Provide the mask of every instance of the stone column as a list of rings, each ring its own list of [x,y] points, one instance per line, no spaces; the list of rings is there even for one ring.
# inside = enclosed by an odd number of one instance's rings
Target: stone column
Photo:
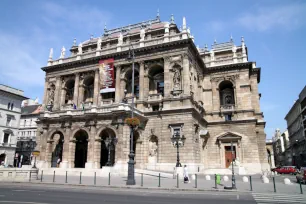
[[[84,98],[84,91],[85,89],[84,84],[80,84],[82,85],[79,85],[79,92],[78,103],[78,107],[81,107],[81,103],[83,102]]]
[[[75,164],[74,162],[75,158],[75,154],[76,142],[75,138],[71,139],[69,141],[69,147],[68,162],[68,167],[70,168],[74,168]]]
[[[53,141],[48,140],[47,143],[45,158],[45,161],[48,169],[49,168],[51,167],[52,151]]]
[[[54,110],[58,110],[60,107],[60,99],[61,83],[61,77],[56,77],[56,84],[54,100]]]
[[[183,86],[183,91],[184,95],[190,95],[190,81],[189,72],[190,74],[189,67],[189,61],[188,56],[185,52],[185,54],[183,54],[183,70],[182,74]]]
[[[121,70],[121,66],[117,66],[115,67],[116,69],[116,77],[115,92],[115,102],[117,103],[121,102],[120,99],[121,95],[122,97],[120,90],[121,90],[120,87],[120,80]]]
[[[126,79],[120,79],[120,97],[121,95],[120,100],[121,102],[124,97],[125,96],[124,91],[126,87]]]
[[[62,109],[62,108],[65,104],[66,89],[65,87],[61,89],[60,105],[60,109]]]
[[[101,137],[100,139],[98,135],[96,135],[94,141],[94,156],[93,154],[94,160],[94,168],[99,169],[101,168],[100,160],[101,154]]]
[[[85,168],[90,169],[94,168],[94,150],[95,152],[94,145],[96,133],[96,128],[95,126],[91,126],[90,135],[89,134],[88,144],[87,157],[87,161],[85,165]]]
[[[74,93],[73,102],[77,107],[78,103],[78,98],[79,84],[79,73],[76,73],[75,76],[75,80]]]
[[[94,85],[94,92],[93,101],[93,105],[97,106],[98,104],[98,98],[100,93],[99,92],[100,89],[99,84],[99,70],[97,70],[99,69],[95,70]]]
[[[170,57],[164,57],[164,98],[169,98],[171,90],[171,81],[172,79],[170,77]]]
[[[64,136],[63,152],[62,161],[60,165],[61,168],[68,168],[69,166],[69,143],[71,130],[70,127],[68,127],[66,128],[66,132]]]
[[[44,93],[43,104],[46,105],[47,105],[48,101],[47,102],[48,98],[47,100],[48,96],[47,98],[48,94],[47,91],[48,93],[48,79],[46,76],[45,81]]]
[[[139,63],[140,67],[139,68],[139,100],[142,101],[144,100],[144,62],[142,61],[140,62]]]

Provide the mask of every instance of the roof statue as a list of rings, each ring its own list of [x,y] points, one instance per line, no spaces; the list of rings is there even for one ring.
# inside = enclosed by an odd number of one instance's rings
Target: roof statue
[[[206,43],[205,46],[205,51],[208,51],[208,47]]]
[[[53,48],[50,48],[49,59],[50,60],[52,60],[53,56]]]
[[[122,45],[123,43],[123,36],[121,32],[120,33],[118,37],[118,45]]]
[[[74,38],[73,42],[73,46],[76,46],[76,38]]]
[[[61,50],[60,60],[61,58],[62,60],[65,56],[65,52],[66,50],[64,46],[63,46]]]
[[[143,27],[140,31],[140,37],[141,39],[139,40],[143,41],[145,38],[145,30]]]
[[[165,23],[164,27],[165,29],[165,34],[168,34],[169,32],[169,23],[167,23],[169,22]]]
[[[97,50],[101,50],[101,45],[102,41],[101,37],[99,37],[97,43]]]
[[[157,11],[157,19],[161,19],[160,18],[159,8]]]
[[[174,17],[174,15],[172,13],[171,16],[170,22],[171,24],[175,24]]]
[[[81,42],[78,46],[78,54],[82,54],[82,44]]]
[[[187,18],[183,17],[183,23],[182,28],[184,32],[187,28],[186,23],[186,19]]]

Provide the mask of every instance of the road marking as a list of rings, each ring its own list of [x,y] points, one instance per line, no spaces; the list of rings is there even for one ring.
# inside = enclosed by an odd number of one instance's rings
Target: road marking
[[[16,201],[0,201],[0,203],[7,203],[22,204],[50,204],[48,203],[44,203],[34,202],[30,202]]]
[[[44,191],[28,190],[18,189],[17,189],[16,190],[12,190],[12,191],[17,192],[46,192]]]

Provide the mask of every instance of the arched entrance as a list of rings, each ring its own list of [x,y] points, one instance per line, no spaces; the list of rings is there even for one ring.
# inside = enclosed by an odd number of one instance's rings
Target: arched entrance
[[[51,163],[51,167],[57,167],[57,162],[59,158],[61,162],[62,161],[63,147],[64,135],[60,132],[55,132],[51,137],[52,142],[53,140],[52,146]]]
[[[6,163],[5,162],[6,155],[5,154],[1,154],[0,157],[0,166],[2,163]]]
[[[117,142],[117,139],[115,133],[112,129],[108,128],[106,128],[100,133],[101,143],[100,163],[100,165],[101,169],[104,166],[113,166],[115,162],[115,146]]]
[[[79,130],[74,136],[76,140],[75,151],[75,161],[74,159],[75,168],[85,168],[85,164],[87,161],[87,160],[88,140],[88,136],[87,132],[83,130]]]

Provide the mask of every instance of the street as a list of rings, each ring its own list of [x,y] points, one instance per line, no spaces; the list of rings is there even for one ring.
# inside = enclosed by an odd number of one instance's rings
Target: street
[[[173,191],[150,190],[106,188],[78,187],[50,185],[16,184],[1,184],[0,189],[0,203],[7,204],[15,203],[22,204],[83,204],[110,203],[114,204],[125,203],[138,204],[136,203],[147,204],[168,204],[172,203],[179,204],[194,204],[198,203],[215,204],[224,204],[222,203],[230,204],[239,203],[247,204],[256,203],[251,194],[230,192],[229,193],[223,192],[195,192]]]

